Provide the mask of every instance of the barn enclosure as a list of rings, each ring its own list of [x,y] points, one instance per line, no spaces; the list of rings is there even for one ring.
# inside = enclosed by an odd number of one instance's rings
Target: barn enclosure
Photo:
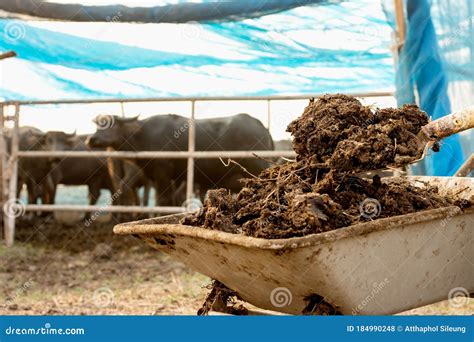
[[[10,124],[12,128],[12,139],[11,150],[7,152],[7,147],[4,139],[0,139],[0,148],[2,152],[2,176],[4,217],[4,236],[8,245],[12,245],[14,241],[15,227],[15,216],[10,212],[39,211],[53,212],[58,211],[109,212],[170,214],[186,211],[186,206],[165,207],[161,206],[148,207],[138,206],[126,206],[74,205],[56,204],[52,205],[40,204],[24,204],[17,197],[18,158],[25,158],[103,157],[112,158],[133,159],[146,158],[169,159],[180,158],[187,159],[186,199],[190,202],[193,197],[194,160],[198,158],[253,158],[257,156],[263,158],[294,157],[294,152],[286,150],[264,151],[195,151],[195,119],[200,119],[200,114],[196,110],[196,103],[205,102],[254,101],[265,103],[267,108],[266,117],[266,127],[270,128],[272,124],[272,102],[281,101],[306,100],[319,94],[312,95],[226,97],[163,98],[129,99],[66,100],[62,101],[9,101],[0,104],[0,130]],[[123,104],[130,103],[144,103],[149,102],[155,103],[164,102],[175,103],[180,102],[189,103],[189,138],[187,151],[132,152],[84,151],[71,152],[65,151],[20,151],[18,147],[18,131],[22,106],[66,105],[99,103],[118,104],[123,108]],[[352,94],[360,98],[378,98],[394,96],[389,92]]]

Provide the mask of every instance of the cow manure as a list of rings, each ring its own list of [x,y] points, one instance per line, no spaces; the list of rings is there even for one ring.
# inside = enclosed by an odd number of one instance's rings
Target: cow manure
[[[319,233],[377,219],[459,204],[459,199],[439,194],[437,187],[426,184],[413,185],[403,177],[382,179],[377,175],[370,179],[361,177],[360,173],[386,168],[393,165],[403,165],[422,156],[417,148],[416,138],[419,131],[428,121],[428,116],[415,105],[406,105],[401,108],[374,109],[363,105],[354,97],[337,94],[323,96],[310,102],[300,117],[290,123],[287,129],[293,136],[293,148],[297,155],[296,160],[272,166],[262,171],[258,176],[242,180],[244,187],[235,195],[224,189],[211,190],[201,210],[185,217],[181,222],[183,224],[265,239],[277,239],[297,237]],[[216,292],[222,293],[220,286],[206,302],[201,311],[207,313],[210,301],[215,301]]]
[[[337,311],[337,307],[329,303],[321,296],[317,294],[313,294],[306,297],[305,296],[304,301],[306,305],[302,312],[303,315],[342,315],[342,314],[338,309]]]
[[[410,161],[418,159],[422,156],[422,151],[417,146],[417,135],[422,126],[426,125],[429,120],[428,116],[415,105],[405,105],[401,108],[372,109],[371,107],[362,105],[356,98],[340,94],[323,96],[312,102],[306,107],[302,115],[291,123],[286,130],[293,135],[293,147],[299,158],[312,157],[317,162],[326,164],[331,168],[339,171],[360,172],[366,170],[383,169],[390,165],[402,166]]]
[[[230,289],[220,282],[215,279],[208,287],[210,290],[210,292],[206,298],[202,306],[197,313],[199,316],[203,316],[207,315],[212,310],[223,313],[234,315],[248,315],[248,311],[242,304],[237,302],[240,298],[236,292]]]
[[[319,233],[368,221],[430,209],[444,207],[458,203],[457,199],[440,195],[437,188],[428,184],[411,185],[405,178],[381,179],[377,174],[371,179],[359,177],[360,172],[383,168],[399,161],[418,157],[414,140],[418,132],[428,121],[428,116],[415,105],[406,105],[399,109],[372,109],[350,96],[337,94],[324,96],[310,102],[300,117],[290,123],[287,130],[293,134],[293,148],[297,154],[296,160],[274,165],[262,171],[258,176],[242,180],[244,185],[240,193],[234,194],[225,189],[210,190],[202,210],[189,215],[182,220],[183,224],[268,239],[276,239],[296,237]]]

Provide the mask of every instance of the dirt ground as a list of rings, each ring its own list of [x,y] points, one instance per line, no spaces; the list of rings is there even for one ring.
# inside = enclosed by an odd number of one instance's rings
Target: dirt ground
[[[209,291],[203,287],[211,283],[210,279],[188,269],[183,265],[152,249],[136,239],[112,235],[112,224],[96,224],[86,227],[82,224],[70,226],[58,224],[51,220],[35,220],[35,223],[22,222],[18,225],[17,242],[11,249],[0,244],[0,314],[11,315],[145,315],[195,315]],[[474,310],[474,298],[468,304],[459,308],[450,307],[447,301],[410,311],[406,314],[472,314]]]
[[[201,287],[211,282],[206,277],[188,270],[184,266],[153,250],[136,239],[122,236],[115,236],[112,232],[112,224],[96,224],[86,227],[82,224],[70,226],[56,224],[51,219],[33,224],[22,222],[17,228],[17,242],[13,248],[0,247],[0,314],[53,315],[129,314],[138,315],[168,315],[195,314],[203,300],[207,291]]]

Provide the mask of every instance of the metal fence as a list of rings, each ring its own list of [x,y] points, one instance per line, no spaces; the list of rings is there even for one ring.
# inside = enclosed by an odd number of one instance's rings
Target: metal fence
[[[11,149],[7,152],[7,147],[3,134],[0,140],[0,152],[2,196],[4,235],[7,245],[12,245],[14,241],[15,225],[15,216],[7,213],[6,203],[17,203],[18,158],[61,157],[100,157],[134,159],[144,158],[149,159],[177,159],[182,158],[187,160],[186,199],[191,199],[193,195],[194,171],[194,160],[201,158],[243,158],[259,156],[263,158],[284,157],[294,157],[294,151],[195,151],[195,130],[196,102],[237,101],[267,101],[267,123],[270,128],[272,116],[271,107],[271,101],[302,100],[320,96],[322,94],[307,94],[306,95],[274,96],[207,97],[155,98],[127,99],[64,100],[54,101],[9,101],[0,103],[0,130],[4,133],[5,121],[13,121],[13,126],[11,136]],[[121,105],[132,102],[136,103],[145,102],[189,102],[191,106],[191,113],[188,130],[188,151],[125,152],[121,151],[114,152],[98,151],[19,151],[19,126],[20,110],[22,105],[49,105],[72,104],[117,103]],[[150,213],[176,213],[184,211],[184,207],[151,207],[129,206],[51,205],[28,204],[22,207],[25,211],[75,211],[92,212],[96,211],[105,212]],[[393,96],[392,92],[374,92],[370,93],[355,93],[350,95],[361,98],[370,97],[382,97]],[[14,115],[5,117],[5,109],[9,106],[14,106]]]

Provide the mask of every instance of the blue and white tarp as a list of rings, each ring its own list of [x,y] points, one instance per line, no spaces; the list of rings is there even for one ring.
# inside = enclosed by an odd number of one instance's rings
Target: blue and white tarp
[[[0,97],[8,99],[41,99],[119,97],[245,95],[290,94],[336,92],[353,92],[394,90],[394,71],[391,51],[391,29],[378,1],[361,1],[299,7],[283,12],[241,21],[175,24],[134,24],[120,23],[120,12],[107,23],[81,23],[40,21],[0,20],[0,50],[15,50],[20,57],[1,61]]]
[[[399,102],[415,102],[415,91],[422,108],[435,118],[445,115],[450,111],[474,105],[474,54],[473,5],[471,0],[406,0],[408,36],[405,46],[408,53],[402,53],[399,59],[406,70],[397,69],[393,61],[394,6],[392,0],[361,0],[308,5],[255,18],[213,22],[189,22],[182,24],[138,24],[121,22],[121,12],[103,23],[85,23],[36,20],[25,21],[8,18],[0,19],[0,51],[15,50],[19,56],[0,62],[0,98],[11,100],[104,98],[265,95],[330,93],[339,92],[347,93],[397,90]],[[443,143],[439,162],[434,159],[417,172],[439,175],[450,175],[474,151],[472,134],[465,133],[459,143],[457,136]],[[152,5],[190,2],[183,0],[144,2]],[[110,0],[81,0],[85,4],[118,2]],[[426,15],[413,15],[423,7]],[[143,5],[143,1],[136,1],[134,5]],[[75,2],[71,0],[55,0],[62,2]]]

